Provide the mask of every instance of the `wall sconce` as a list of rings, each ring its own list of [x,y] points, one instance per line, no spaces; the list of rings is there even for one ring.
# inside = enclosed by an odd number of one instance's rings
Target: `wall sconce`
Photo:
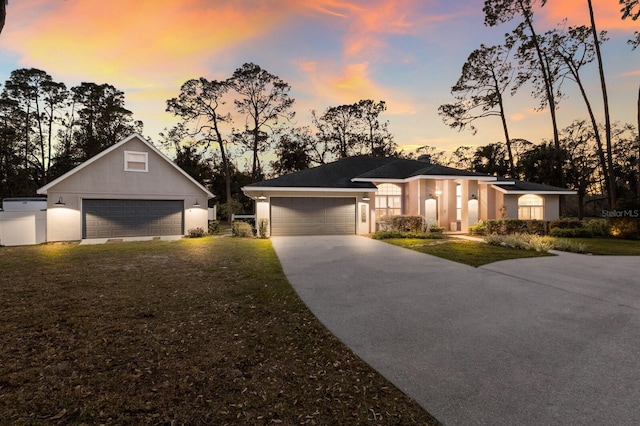
[[[435,193],[437,197],[438,196],[439,197],[442,193],[443,192],[439,189],[436,189]]]
[[[257,197],[257,200],[263,202],[261,201],[266,201],[267,197],[263,195],[261,195]]]
[[[370,197],[366,196],[365,196],[361,199],[364,201],[370,201]]]
[[[64,206],[65,204],[63,200],[63,198],[64,197],[60,196],[58,201],[54,204],[57,206]]]
[[[196,197],[195,203],[192,205],[195,207],[199,207],[201,206],[197,198]]]
[[[476,195],[475,194],[471,194],[470,200],[474,200],[476,199]]]

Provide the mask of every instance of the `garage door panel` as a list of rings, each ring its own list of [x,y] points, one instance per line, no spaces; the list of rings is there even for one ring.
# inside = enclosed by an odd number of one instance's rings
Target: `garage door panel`
[[[347,197],[271,197],[271,234],[275,236],[280,235],[323,235],[346,234],[355,234],[356,230],[355,203],[355,198]]]
[[[124,237],[169,235],[183,235],[183,201],[179,200],[113,200],[85,199],[83,203],[83,238],[101,238]]]

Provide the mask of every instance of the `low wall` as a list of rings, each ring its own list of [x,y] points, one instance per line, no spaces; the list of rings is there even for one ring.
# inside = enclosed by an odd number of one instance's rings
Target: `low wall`
[[[36,244],[40,244],[46,242],[46,211],[0,211],[0,245],[5,246],[14,246]]]

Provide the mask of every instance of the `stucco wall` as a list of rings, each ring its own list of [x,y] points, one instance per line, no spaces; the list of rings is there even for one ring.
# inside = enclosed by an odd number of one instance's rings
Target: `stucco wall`
[[[46,240],[46,211],[0,211],[0,245],[5,246],[12,246],[36,244],[44,243]]]

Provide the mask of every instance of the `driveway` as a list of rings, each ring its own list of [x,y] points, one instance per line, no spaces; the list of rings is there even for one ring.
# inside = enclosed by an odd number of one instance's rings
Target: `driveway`
[[[511,260],[475,268],[361,237],[272,237],[272,241],[289,281],[320,321],[357,354],[446,425],[581,425],[595,424],[640,425],[640,260],[636,257],[600,257],[566,254],[557,257]]]

